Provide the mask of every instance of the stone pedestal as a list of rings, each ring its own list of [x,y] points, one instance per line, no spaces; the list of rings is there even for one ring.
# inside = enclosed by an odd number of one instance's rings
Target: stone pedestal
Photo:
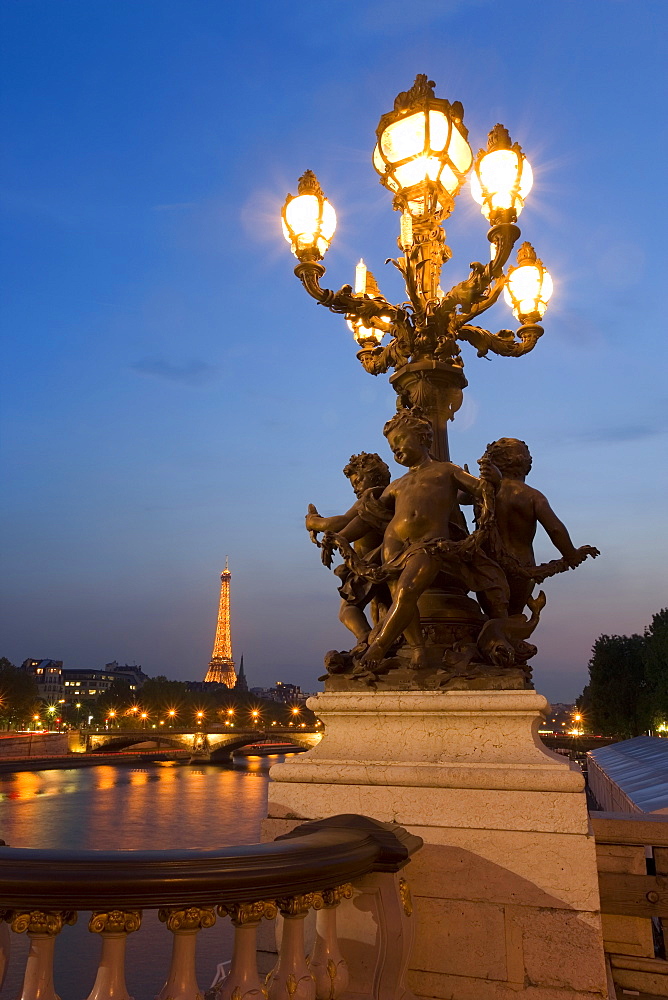
[[[574,763],[545,749],[536,732],[548,702],[533,691],[489,691],[325,693],[308,702],[325,724],[326,735],[315,749],[272,768],[265,838],[274,838],[300,821],[356,812],[378,820],[397,822],[426,842],[405,871],[414,899],[416,928],[408,982],[417,997],[484,1000],[522,993],[532,1000],[566,1000],[567,996],[593,1000],[607,995],[600,919],[595,848],[589,829],[582,774]]]

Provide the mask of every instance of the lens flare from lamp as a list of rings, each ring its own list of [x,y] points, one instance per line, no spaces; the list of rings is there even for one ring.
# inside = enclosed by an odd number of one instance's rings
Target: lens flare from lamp
[[[553,291],[553,283],[551,277],[529,242],[524,242],[517,253],[518,265],[509,269],[506,284],[504,288],[504,298],[518,320],[522,323],[539,322],[544,314]]]
[[[481,212],[492,224],[516,221],[524,206],[524,202],[533,185],[533,172],[518,143],[512,143],[508,131],[498,123],[489,134],[487,151],[479,151],[471,178],[471,194],[475,201],[481,205]]]
[[[290,243],[292,251],[299,259],[321,259],[329,247],[336,228],[336,214],[334,209],[325,197],[314,173],[308,169],[298,181],[298,196],[288,195],[283,207],[281,220],[285,239]]]
[[[468,132],[463,123],[463,107],[458,103],[436,98],[433,91],[434,82],[419,74],[411,90],[399,95],[395,101],[394,111],[382,116],[377,131],[377,142],[373,156],[373,165],[380,175],[381,183],[394,193],[394,208],[418,218],[437,216],[444,219],[454,208],[454,200],[472,163],[472,153],[467,141]]]

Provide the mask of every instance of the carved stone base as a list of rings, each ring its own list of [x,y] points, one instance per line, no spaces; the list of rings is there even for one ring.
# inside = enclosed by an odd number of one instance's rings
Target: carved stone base
[[[412,670],[408,664],[408,656],[394,658],[385,662],[389,668],[387,673],[379,674],[364,673],[353,676],[349,673],[328,675],[325,679],[325,692],[363,692],[371,690],[379,692],[396,691],[479,691],[532,690],[531,671],[528,666],[501,667],[480,663],[471,663],[462,671],[455,669],[449,670],[441,663],[444,647],[432,647],[438,665],[419,670]]]
[[[324,738],[316,749],[272,768],[265,836],[273,837],[302,820],[342,813],[361,813],[379,820],[397,822],[426,841],[404,872],[413,896],[417,928],[407,983],[418,997],[466,1000],[504,1000],[519,993],[532,1000],[603,1000],[607,990],[600,920],[595,844],[589,830],[583,779],[578,766],[547,750],[536,733],[548,705],[543,697],[529,690],[453,691],[326,693],[308,701],[326,725]]]

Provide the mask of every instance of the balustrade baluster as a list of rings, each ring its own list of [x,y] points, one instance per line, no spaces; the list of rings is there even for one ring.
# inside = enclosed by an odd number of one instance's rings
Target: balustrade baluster
[[[195,965],[196,939],[200,929],[212,927],[216,920],[214,908],[187,907],[189,908],[159,908],[159,918],[173,934],[172,954],[169,972],[165,984],[155,1000],[204,1000],[197,984]]]
[[[305,955],[304,932],[304,920],[310,908],[320,909],[323,905],[322,895],[318,893],[307,893],[280,899],[276,901],[284,920],[281,945],[277,964],[267,978],[268,1000],[316,1000],[316,991],[314,978],[310,972]]]
[[[141,922],[141,910],[113,910],[106,912],[94,912],[89,922],[89,931],[100,934],[102,939],[102,950],[95,982],[87,1000],[133,1000],[128,992],[125,980],[125,952],[127,935],[139,929]]]
[[[5,917],[10,923],[11,929],[16,933],[27,932],[30,943],[20,1000],[59,1000],[54,988],[53,965],[55,939],[65,924],[74,924],[78,916],[72,911],[23,911],[13,910]]]
[[[262,918],[274,919],[277,914],[277,907],[272,901],[260,901],[252,903],[230,904],[218,906],[220,916],[229,915],[235,928],[235,933],[233,954],[229,973],[216,1000],[265,1000],[264,984],[257,970],[257,928]]]
[[[347,964],[339,948],[337,932],[337,908],[343,898],[350,899],[353,894],[353,885],[347,884],[336,888],[322,892],[323,906],[316,914],[316,937],[309,963],[309,969],[315,981],[316,1000],[335,1000],[342,996],[348,985],[349,979]]]

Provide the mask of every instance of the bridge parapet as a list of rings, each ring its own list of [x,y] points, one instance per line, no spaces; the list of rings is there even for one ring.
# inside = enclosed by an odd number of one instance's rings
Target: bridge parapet
[[[159,749],[186,750],[203,759],[227,756],[235,750],[258,743],[275,741],[288,743],[308,749],[315,747],[322,737],[320,729],[273,728],[258,732],[257,728],[231,731],[205,730],[168,730],[159,732],[151,730],[107,730],[87,733],[86,749],[91,752],[109,752],[125,750],[140,744],[149,744]]]
[[[66,951],[70,942],[59,932],[85,912],[91,934],[101,939],[99,966],[91,997],[126,996],[126,938],[141,930],[142,910],[158,910],[159,919],[173,938],[172,956],[161,995],[190,1000],[201,996],[195,969],[196,934],[228,916],[236,934],[232,964],[223,987],[225,997],[268,995],[273,998],[340,997],[349,984],[355,996],[383,995],[384,1000],[401,1000],[408,995],[404,982],[413,935],[412,909],[407,881],[399,875],[423,841],[395,824],[382,823],[357,815],[344,815],[302,825],[274,842],[208,851],[48,851],[3,847],[0,853],[0,988],[10,959],[11,931],[31,938],[22,995],[26,1000],[53,997],[54,951]],[[257,970],[256,932],[262,921],[275,919],[279,911],[286,918],[277,962],[266,983]],[[316,941],[309,955],[305,949],[304,921],[315,909]],[[139,950],[134,968],[146,968],[147,955]],[[369,913],[376,931],[369,935]],[[78,955],[69,953],[67,960],[76,962]],[[100,946],[90,937],[91,948]]]

